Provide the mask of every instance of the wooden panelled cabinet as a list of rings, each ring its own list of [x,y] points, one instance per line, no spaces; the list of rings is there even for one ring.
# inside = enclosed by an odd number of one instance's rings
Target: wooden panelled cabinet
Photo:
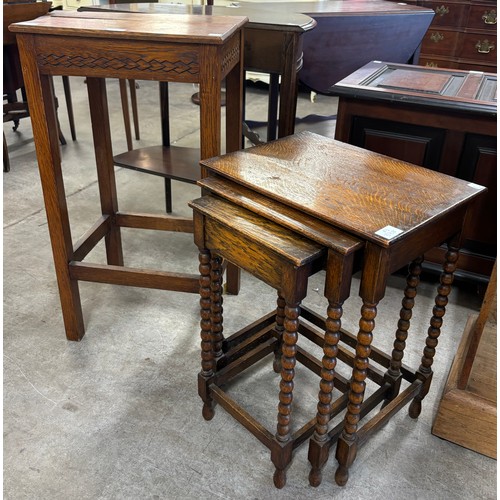
[[[376,61],[368,64],[332,87],[332,92],[340,96],[335,138],[348,143],[488,187],[488,192],[478,200],[464,229],[465,240],[459,262],[459,274],[486,281],[491,274],[496,254],[497,223],[496,210],[497,175],[496,114],[497,76],[493,74],[387,63]],[[437,248],[425,255],[428,262],[440,262],[443,250]]]
[[[423,40],[419,62],[420,65],[438,67],[464,69],[497,73],[497,44],[496,33],[497,13],[496,2],[492,0],[453,0],[445,1],[415,0],[407,2],[431,8],[436,12],[433,21]]]

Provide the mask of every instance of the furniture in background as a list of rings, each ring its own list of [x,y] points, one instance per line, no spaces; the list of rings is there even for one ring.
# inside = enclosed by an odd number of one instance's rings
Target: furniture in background
[[[432,428],[432,434],[493,458],[497,459],[497,280],[495,264],[480,312],[469,317],[455,357],[453,361]]]
[[[246,71],[259,71],[271,74],[268,113],[267,141],[294,133],[298,88],[298,73],[302,65],[302,44],[303,34],[314,28],[316,22],[307,16],[282,11],[276,14],[247,7],[228,7],[156,3],[117,3],[100,1],[98,4],[79,8],[79,12],[111,12],[118,17],[131,13],[187,14],[206,16],[246,16],[249,20],[244,29],[245,44],[244,55],[244,67]],[[200,158],[198,149],[174,146],[170,145],[170,132],[168,94],[168,85],[161,83],[160,90],[162,145],[134,149],[115,156],[115,165],[163,177],[165,184],[166,212],[172,212],[172,179],[193,183],[197,182],[200,173],[197,167]],[[247,136],[255,140],[250,131]]]
[[[469,206],[486,188],[308,132],[303,132],[259,146],[201,161],[209,176],[199,181],[207,196],[193,203],[195,211],[195,240],[200,249],[202,369],[199,379],[199,392],[204,404],[204,418],[212,419],[213,401],[217,402],[271,450],[271,459],[276,468],[274,479],[277,487],[284,486],[292,451],[309,435],[310,483],[318,486],[331,447],[336,445],[336,457],[339,463],[335,478],[339,485],[345,484],[359,448],[398,411],[408,404],[410,417],[417,418],[432,380],[432,367],[459,252],[461,233]],[[279,299],[276,311],[254,322],[226,339],[222,336],[221,280],[219,254],[236,261],[255,276],[269,283],[275,263],[284,257],[281,244],[273,235],[256,245],[262,227],[277,231],[276,224],[296,233],[295,240],[305,245],[303,238],[321,245],[327,253],[325,295],[328,300],[326,316],[299,305],[308,274],[298,282],[286,271],[271,285],[278,288]],[[229,379],[275,349],[281,350],[281,379],[279,383],[278,425],[274,435],[230,397],[231,387],[224,385]],[[443,266],[420,366],[414,370],[402,362],[425,251],[446,241],[448,249],[443,259]],[[395,339],[392,354],[387,354],[371,344],[381,335],[394,333],[375,331],[378,304],[383,299],[389,275],[409,262],[410,266],[399,318],[395,318]],[[302,428],[292,425],[294,379],[297,360],[320,376],[317,412]],[[344,303],[350,294],[352,274],[362,269],[359,292],[362,300],[360,328],[356,337],[341,327]],[[324,350],[322,360],[303,349],[310,343],[297,343],[299,334]],[[343,378],[336,369],[337,360],[352,368],[351,380]],[[217,199],[225,200],[225,208],[217,209]],[[302,252],[302,258],[311,258],[312,251]],[[270,246],[280,258],[274,256],[263,246]],[[342,391],[335,400],[333,389]]]
[[[9,29],[16,33],[29,92],[29,102],[38,104],[31,109],[35,143],[66,333],[68,340],[80,340],[85,332],[78,284],[81,280],[95,282],[173,290],[193,293],[199,290],[199,275],[125,267],[121,241],[121,227],[189,232],[193,230],[192,218],[119,212],[118,206],[105,83],[106,78],[176,81],[200,84],[200,156],[205,159],[221,153],[221,124],[220,91],[222,79],[226,79],[227,99],[226,130],[226,151],[232,151],[241,148],[243,49],[242,28],[248,19],[241,17],[168,16],[131,14],[119,15],[106,13],[63,12],[12,25]],[[59,150],[55,134],[55,117],[53,95],[50,90],[50,80],[53,75],[79,76],[86,77],[88,90],[102,216],[77,242],[73,243],[67,209]],[[88,263],[82,261],[101,239],[105,240],[107,264]],[[239,275],[235,269],[228,278],[237,291]]]
[[[488,193],[479,200],[472,211],[464,229],[464,244],[458,264],[457,274],[485,284],[489,278],[496,258],[497,224],[497,122],[497,77],[492,74],[394,64],[376,61],[368,64],[332,87],[331,91],[340,96],[335,138],[342,141],[488,187]],[[445,249],[437,248],[426,253],[427,267],[433,267],[442,260]]]
[[[14,122],[13,131],[17,130],[20,119],[30,117],[26,95],[22,71],[19,59],[19,53],[15,35],[9,32],[8,27],[11,23],[33,19],[48,13],[52,6],[52,2],[40,2],[31,1],[27,2],[4,2],[3,11],[3,122]],[[63,84],[72,139],[76,141],[76,133],[73,112],[70,86],[68,77],[62,76]],[[7,142],[3,132],[3,156],[4,172],[10,171],[10,163]],[[58,131],[61,144],[65,145],[66,141],[58,123]],[[21,100],[18,99],[21,94]]]
[[[433,9],[436,14],[432,23],[424,38],[418,64],[427,66],[458,69],[463,69],[497,73],[497,37],[496,33],[497,15],[497,9],[495,0],[455,0],[440,2],[433,0],[408,0],[408,3],[414,4]]]
[[[398,63],[417,63],[422,40],[434,16],[434,11],[428,7],[420,7],[400,2],[396,3],[383,0],[325,0],[308,2],[263,2],[259,3],[239,2],[242,6],[251,6],[275,16],[291,10],[305,14],[314,19],[317,24],[315,29],[305,34],[303,38],[303,65],[298,79],[311,90],[329,95],[331,86],[371,60],[386,60]]]

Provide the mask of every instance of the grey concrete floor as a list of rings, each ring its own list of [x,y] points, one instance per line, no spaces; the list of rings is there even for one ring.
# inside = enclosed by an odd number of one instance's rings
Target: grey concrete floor
[[[316,489],[308,485],[307,443],[297,450],[283,491],[274,489],[269,451],[220,407],[210,422],[203,421],[197,387],[200,358],[197,295],[84,283],[80,285],[87,334],[81,342],[70,342],[65,339],[30,123],[24,119],[17,133],[4,124],[13,170],[3,176],[4,210],[3,367],[4,497],[8,499],[272,499],[485,499],[496,499],[496,461],[431,435],[431,428],[445,381],[468,315],[479,311],[480,299],[468,290],[457,288],[452,293],[435,361],[435,378],[418,420],[411,420],[403,409],[360,450],[347,485],[342,489],[334,483],[334,449],[324,470],[323,483]],[[84,80],[75,77],[71,80],[77,124],[77,141],[71,142],[60,84],[57,78],[61,124],[69,143],[61,148],[69,214],[75,240],[99,215],[95,169]],[[125,230],[123,236],[127,265],[197,272],[197,253],[190,235]],[[262,362],[231,386],[232,395],[274,432],[278,381],[269,362]],[[225,333],[232,331],[274,308],[275,292],[243,272],[241,295],[224,297]],[[120,209],[162,212],[164,204],[162,179],[123,169],[116,169]],[[198,137],[198,108],[190,102],[193,85],[171,85],[172,138],[180,145],[195,145]],[[415,309],[405,362],[418,366],[434,299],[434,285],[423,281]],[[384,349],[391,349],[404,279],[395,276],[379,309],[374,344]],[[158,91],[155,83],[139,82],[141,139],[136,146],[159,144]],[[299,424],[314,416],[319,380],[298,366],[294,415]],[[114,151],[118,153],[126,150],[116,81],[108,81]],[[299,96],[298,117],[335,115],[336,99],[320,95],[314,104],[306,93]],[[247,118],[261,122],[266,117],[266,95],[262,88],[249,90]],[[190,214],[187,201],[199,195],[197,187],[175,182],[174,209],[176,214]],[[351,297],[345,304],[344,327],[356,332],[360,305],[355,278]],[[306,305],[324,312],[322,273],[312,278]],[[302,119],[299,127],[332,136],[335,123],[332,118],[315,123]],[[104,251],[99,246],[86,260],[104,263]]]

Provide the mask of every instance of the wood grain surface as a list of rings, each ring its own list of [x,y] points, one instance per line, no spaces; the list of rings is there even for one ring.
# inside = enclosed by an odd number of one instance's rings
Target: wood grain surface
[[[225,156],[202,161],[202,165],[212,171],[279,201],[312,215],[370,241],[389,246],[405,235],[450,210],[469,201],[482,192],[485,188],[436,172],[308,132],[303,133]]]

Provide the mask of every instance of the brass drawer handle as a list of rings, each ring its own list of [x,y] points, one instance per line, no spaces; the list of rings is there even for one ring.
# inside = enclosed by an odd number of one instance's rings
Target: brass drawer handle
[[[480,42],[479,40],[475,46],[477,50],[478,53],[486,54],[490,53],[490,51],[495,49],[495,45],[491,42],[488,42],[490,41],[486,39],[481,41]]]
[[[444,5],[435,8],[435,13],[441,17],[449,13],[449,8]]]
[[[490,12],[486,11],[482,17],[482,19],[484,23],[489,25],[493,25],[497,23],[497,14],[496,10],[491,10]]]
[[[432,32],[430,36],[430,40],[434,42],[434,43],[438,43],[444,39],[444,35],[438,32]]]
[[[426,62],[425,66],[428,67],[434,67],[434,68],[438,67],[438,64],[436,62],[430,61],[428,62]]]

